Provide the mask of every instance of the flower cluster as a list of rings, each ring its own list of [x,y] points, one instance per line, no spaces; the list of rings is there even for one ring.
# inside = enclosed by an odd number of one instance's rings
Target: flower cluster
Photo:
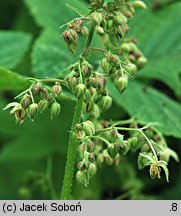
[[[138,126],[134,126],[136,121],[132,119],[127,122],[135,122],[128,127],[118,126],[124,124],[124,121],[115,123],[111,125],[107,122],[95,122],[95,124],[88,120],[80,124],[76,124],[75,131],[77,137],[80,141],[79,150],[79,154],[80,162],[78,163],[77,180],[85,186],[87,187],[91,179],[95,174],[98,168],[104,164],[111,166],[112,165],[119,165],[120,161],[121,161],[123,156],[129,152],[139,152],[138,161],[138,168],[141,170],[148,166],[149,166],[149,172],[151,178],[161,178],[161,168],[164,170],[167,181],[169,181],[169,175],[167,167],[170,157],[172,157],[178,162],[178,157],[175,151],[174,151],[167,146],[166,142],[160,132],[152,125],[148,125],[142,128],[138,128]],[[122,131],[126,131],[126,137],[124,132]]]
[[[55,82],[55,85],[52,86],[52,89],[49,90],[49,88],[41,84],[43,83],[39,81],[34,83],[29,88],[16,97],[16,98],[20,98],[20,102],[13,102],[7,105],[4,109],[5,110],[9,108],[12,108],[10,112],[10,114],[14,114],[16,119],[16,123],[22,124],[24,121],[26,116],[27,116],[33,121],[39,112],[41,115],[49,106],[51,110],[51,119],[52,119],[58,116],[61,110],[61,105],[56,101],[56,97],[62,92],[62,88],[59,82]]]
[[[110,108],[112,103],[112,99],[109,95],[108,91],[106,87],[106,81],[105,77],[101,74],[92,71],[93,65],[89,64],[87,60],[83,59],[81,59],[78,63],[71,68],[71,72],[65,78],[71,91],[78,97],[76,98],[83,98],[84,100],[84,112],[89,114],[91,118],[97,118],[100,116],[100,112],[104,112]]]
[[[68,25],[67,23],[68,29],[64,31],[63,35],[64,39],[67,44],[69,49],[74,53],[76,52],[78,40],[78,35],[82,36],[83,37],[87,37],[87,36],[89,32],[88,28],[85,26],[83,26],[83,19],[77,19],[73,21],[68,23]]]
[[[88,37],[85,46],[76,63],[69,67],[70,71],[64,80],[53,79],[47,80],[38,80],[30,86],[31,87],[16,97],[21,99],[20,103],[14,102],[6,106],[5,109],[13,107],[10,113],[15,115],[17,122],[22,124],[27,114],[32,121],[35,118],[38,112],[41,113],[49,107],[51,108],[51,119],[55,118],[60,112],[61,107],[56,98],[62,92],[62,88],[60,84],[64,84],[74,95],[78,105],[81,101],[78,114],[75,108],[75,114],[70,137],[70,148],[79,140],[79,148],[78,146],[79,157],[78,168],[76,177],[78,181],[87,187],[92,177],[96,174],[97,168],[103,164],[112,165],[118,165],[122,157],[129,152],[139,152],[138,161],[138,166],[141,170],[149,165],[151,178],[160,178],[161,168],[165,173],[168,182],[168,170],[166,166],[171,156],[178,162],[178,157],[176,153],[168,147],[161,133],[152,125],[147,125],[141,128],[138,127],[139,123],[134,119],[114,123],[101,120],[101,113],[106,111],[112,106],[112,100],[107,85],[107,79],[111,79],[120,93],[124,92],[128,85],[129,79],[134,77],[138,70],[144,67],[147,62],[146,58],[136,45],[136,39],[132,38],[124,38],[129,31],[128,20],[133,17],[136,8],[146,8],[146,5],[141,1],[117,0],[104,2],[104,0],[90,0],[90,13],[84,16],[79,17],[64,25],[66,29],[63,33],[64,39],[70,50],[74,53],[76,52],[79,36]],[[71,162],[66,171],[65,178],[68,182],[63,189],[63,194],[70,190],[72,184],[67,177],[72,178],[73,174],[74,162],[71,157],[74,154],[68,154],[67,163]],[[90,57],[92,52],[98,52],[103,55],[98,68],[94,68],[94,64],[91,64]],[[95,31],[99,34],[103,42],[103,47],[91,47],[91,42]],[[54,86],[50,90],[49,86],[44,86],[42,82],[55,82]],[[84,23],[85,21],[92,26],[88,29]]]

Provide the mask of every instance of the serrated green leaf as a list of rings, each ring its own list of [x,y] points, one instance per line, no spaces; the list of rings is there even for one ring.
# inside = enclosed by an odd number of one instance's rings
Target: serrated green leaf
[[[149,58],[149,59],[148,63],[144,69],[139,72],[137,77],[160,80],[162,81],[170,87],[178,96],[181,95],[181,81],[180,77],[181,71],[181,60],[180,62],[181,56],[181,51],[180,54],[167,54],[163,56],[163,54],[161,57]]]
[[[27,51],[28,51],[30,44],[32,38],[30,34],[20,32],[10,31],[0,31],[0,67],[5,67],[9,69],[12,69],[19,64]]]
[[[80,10],[81,11],[86,11],[87,9],[86,5],[83,1],[71,0],[25,0],[25,2],[29,8],[37,24],[42,27],[46,29],[53,30],[54,32],[58,31],[59,27],[63,24],[69,21],[74,18],[75,18],[75,13],[65,6],[65,4],[68,4]]]
[[[69,3],[74,7],[78,8],[81,10],[87,10],[86,4],[82,3],[84,2],[65,0],[42,0],[38,1],[34,0],[25,0],[26,3],[30,9],[31,12],[34,17],[36,22],[44,29],[41,35],[34,44],[32,56],[32,61],[33,71],[37,77],[43,77],[47,76],[52,77],[64,77],[66,73],[64,71],[62,74],[61,70],[65,68],[71,64],[74,63],[78,54],[73,55],[73,54],[69,52],[67,46],[62,37],[60,37],[60,33],[59,26],[77,17],[76,16],[75,13],[65,6],[65,3]],[[81,51],[84,44],[84,41],[79,40],[79,47]],[[80,54],[80,51],[76,52]]]
[[[74,62],[75,60],[72,54],[68,52],[67,47],[63,40],[63,38],[56,37],[56,32],[53,36],[52,32],[47,30],[43,32],[41,36],[36,41],[34,45],[32,56],[32,60],[33,72],[37,75],[35,76],[39,78],[50,77],[63,77],[66,75],[66,71],[62,72],[60,71]]]
[[[141,49],[148,57],[159,56],[166,53],[173,53],[173,48],[176,48],[179,43],[181,34],[181,29],[176,27],[180,25],[181,15],[180,11],[181,9],[181,2],[177,2],[177,3],[169,5],[169,6],[157,11],[157,12],[153,11],[150,3],[147,10],[141,10],[137,12],[134,18],[131,22],[132,30],[131,28],[130,34],[138,39],[138,44]]]
[[[21,90],[29,86],[30,85],[30,81],[27,80],[22,76],[16,73],[11,71],[4,68],[0,68],[0,88],[1,92],[3,90]]]
[[[177,137],[181,137],[181,126],[180,122],[181,118],[181,105],[171,99],[162,93],[150,87],[145,86],[139,82],[133,80],[130,84],[125,92],[121,96],[115,88],[112,83],[108,82],[108,86],[114,101],[120,106],[124,108],[131,116],[138,116],[138,120],[144,123],[155,122],[159,123],[158,127],[160,131],[167,135],[171,135]]]
[[[181,37],[181,28],[176,27],[180,25],[181,15],[180,11],[181,9],[181,2],[176,2],[175,4],[171,4],[161,10],[156,11],[152,11],[152,6],[151,2],[147,1],[149,6],[147,10],[143,11],[138,11],[134,19],[132,20],[131,24],[133,27],[130,32],[131,35],[137,38],[138,42],[138,45],[146,56],[148,57],[148,63],[144,70],[140,72],[139,78],[140,77],[151,79],[156,79],[162,81],[168,85],[179,97],[181,94],[181,81],[179,75],[181,72],[180,67],[181,45],[180,47]]]

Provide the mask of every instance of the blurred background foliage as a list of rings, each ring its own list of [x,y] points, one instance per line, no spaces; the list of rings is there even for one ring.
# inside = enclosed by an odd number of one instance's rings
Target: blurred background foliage
[[[78,16],[65,6],[65,2],[86,12],[88,9],[86,0],[0,0],[0,12],[1,16],[0,23],[0,199],[48,199],[55,198],[55,193],[60,195],[64,172],[68,138],[74,107],[74,103],[67,94],[60,98],[62,109],[61,115],[56,120],[50,121],[49,112],[37,118],[35,122],[26,121],[20,126],[15,124],[14,119],[8,112],[3,112],[2,109],[15,95],[28,86],[28,82],[24,80],[23,76],[35,76],[41,78],[46,76],[57,77],[64,77],[66,73],[61,70],[74,62],[77,55],[70,54],[63,40],[60,36],[62,32],[59,27],[66,22]],[[177,0],[147,0],[148,9],[144,11],[138,11],[134,19],[130,21],[130,36],[137,38],[138,45],[149,60],[147,65],[130,84],[125,93],[120,96],[109,82],[109,86],[114,102],[113,108],[102,117],[109,119],[120,119],[137,115],[140,121],[146,123],[152,121],[161,123],[159,129],[163,132],[170,146],[180,154],[181,150],[181,44],[181,2]],[[122,158],[119,167],[101,167],[98,171],[89,188],[87,189],[75,183],[72,198],[77,199],[181,199],[181,166],[172,160],[169,165],[170,173],[170,184],[166,183],[165,179],[157,180],[151,180],[148,174],[148,170],[138,171],[137,162],[137,155],[129,154],[126,158]],[[97,55],[91,58],[95,66],[101,57]],[[100,39],[97,35],[92,43],[100,45]],[[85,43],[82,39],[79,44],[79,53]],[[55,187],[55,192],[52,188],[52,183]]]

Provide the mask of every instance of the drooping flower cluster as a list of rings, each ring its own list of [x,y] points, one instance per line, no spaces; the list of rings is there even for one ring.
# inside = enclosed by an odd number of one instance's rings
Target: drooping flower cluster
[[[51,91],[47,87],[43,86],[41,82],[37,82],[33,84],[32,84],[29,89],[26,90],[16,97],[16,98],[20,98],[20,102],[13,102],[7,105],[4,109],[5,110],[11,108],[10,114],[14,114],[16,119],[16,123],[22,124],[27,116],[33,121],[36,117],[38,113],[42,114],[49,106],[51,110],[51,119],[52,119],[58,116],[61,110],[61,105],[56,101],[56,97],[62,92],[62,88],[60,84],[56,81],[54,86],[53,84]]]
[[[51,118],[55,117],[60,113],[61,107],[56,98],[62,91],[61,82],[73,93],[78,101],[83,100],[83,111],[81,114],[81,121],[72,126],[71,137],[80,142],[78,147],[79,157],[78,168],[76,177],[78,181],[87,187],[92,177],[96,174],[97,168],[103,164],[112,165],[118,165],[122,157],[129,152],[139,152],[138,161],[138,166],[140,170],[148,166],[150,167],[150,174],[151,178],[160,178],[161,168],[164,170],[168,182],[168,174],[167,163],[171,157],[178,161],[178,156],[174,151],[168,148],[164,139],[153,125],[140,128],[138,127],[139,123],[134,119],[125,122],[119,121],[115,123],[105,121],[101,119],[101,113],[106,111],[112,106],[112,99],[106,84],[108,79],[112,80],[118,91],[122,93],[126,90],[129,80],[134,77],[139,69],[143,68],[147,60],[136,44],[136,39],[132,38],[124,38],[129,31],[128,20],[133,17],[136,8],[146,8],[146,5],[141,1],[117,0],[104,2],[103,0],[90,0],[90,12],[84,16],[79,17],[64,25],[68,28],[62,34],[67,45],[70,51],[76,53],[78,42],[78,36],[87,37],[85,48],[79,57],[76,63],[71,66],[69,74],[62,80],[56,81],[50,92],[48,87],[42,85],[43,81],[47,82],[48,80],[40,80],[33,83],[31,87],[17,97],[21,99],[20,103],[14,102],[6,106],[5,109],[13,107],[10,113],[15,115],[17,122],[22,124],[27,114],[32,121],[35,118],[38,112],[41,113],[49,107],[51,108]],[[101,52],[102,58],[97,69],[90,63],[91,52]],[[91,41],[95,30],[101,37],[104,46],[91,48]],[[85,21],[87,26],[91,24],[90,30],[85,25]],[[124,126],[128,124],[129,128]],[[50,82],[55,79],[51,79]]]

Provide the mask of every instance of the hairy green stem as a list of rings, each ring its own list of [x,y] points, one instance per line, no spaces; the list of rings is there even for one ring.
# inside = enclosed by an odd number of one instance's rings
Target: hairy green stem
[[[83,108],[83,97],[79,98],[78,98],[76,102],[76,106],[73,119],[70,135],[69,141],[68,148],[67,158],[65,171],[62,189],[61,194],[61,198],[62,200],[66,200],[71,198],[71,194],[73,181],[74,168],[76,157],[77,149],[78,145],[78,141],[76,137],[74,132],[75,124],[80,122]],[[86,42],[85,47],[80,57],[81,58],[87,56],[92,40],[94,32],[95,26],[96,25],[92,24],[90,30],[89,29],[89,34]]]
[[[73,179],[74,165],[76,157],[77,148],[78,142],[77,137],[76,139],[74,131],[75,125],[76,123],[80,122],[80,120],[82,112],[83,102],[83,98],[81,98],[77,100],[76,106],[73,119],[72,126],[70,134],[67,157],[65,172],[63,183],[63,185],[61,195],[61,199],[64,200],[69,199],[71,198],[71,194],[72,184]]]

